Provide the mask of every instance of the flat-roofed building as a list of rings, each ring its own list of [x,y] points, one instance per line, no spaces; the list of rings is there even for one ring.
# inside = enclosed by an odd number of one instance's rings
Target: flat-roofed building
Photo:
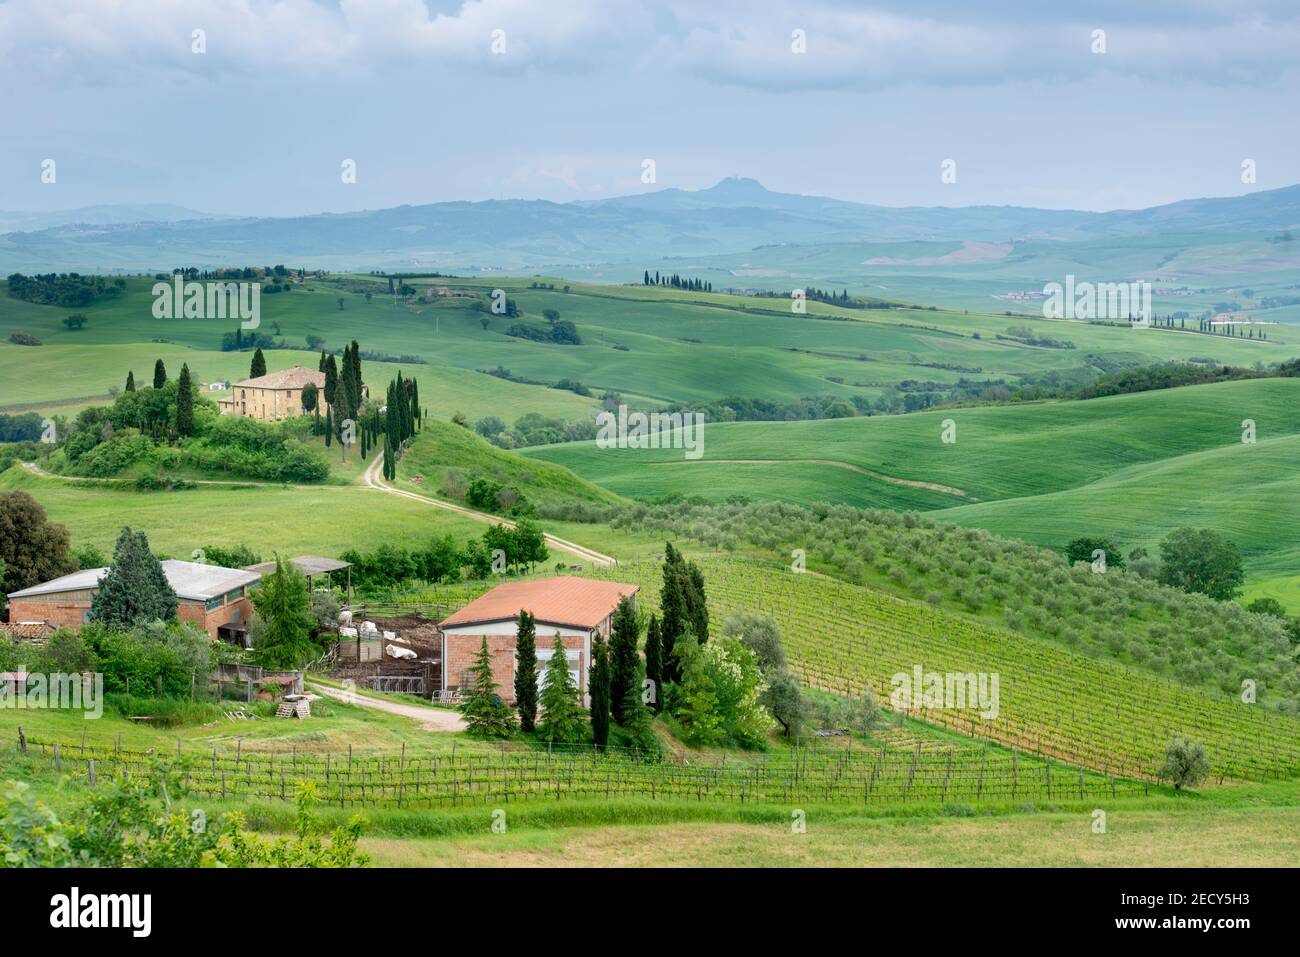
[[[252,612],[247,590],[261,578],[259,573],[211,565],[166,559],[160,563],[165,576],[178,599],[177,618],[199,625],[212,638],[234,641],[243,645]],[[88,622],[92,603],[108,566],[75,572],[7,595],[10,621],[76,630]]]

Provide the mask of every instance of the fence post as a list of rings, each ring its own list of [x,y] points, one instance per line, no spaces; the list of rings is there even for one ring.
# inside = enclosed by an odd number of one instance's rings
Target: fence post
[[[27,743],[24,731],[21,725],[18,729],[19,747],[21,752],[25,754],[27,751]]]

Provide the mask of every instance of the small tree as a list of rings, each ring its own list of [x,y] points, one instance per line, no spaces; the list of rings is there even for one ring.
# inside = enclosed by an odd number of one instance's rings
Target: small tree
[[[1159,582],[1191,592],[1202,593],[1221,602],[1235,597],[1244,580],[1244,571],[1240,553],[1233,543],[1212,530],[1185,527],[1174,530],[1161,544],[1161,566],[1159,574]]]
[[[531,613],[521,609],[517,621],[514,689],[521,730],[530,733],[535,730],[537,706],[537,665],[535,641],[535,619]]]
[[[1084,536],[1073,540],[1066,546],[1066,558],[1072,564],[1083,562],[1091,564],[1095,561],[1095,552],[1103,552],[1105,567],[1124,568],[1125,560],[1119,546],[1109,537]]]
[[[566,650],[558,631],[554,640],[552,654],[546,669],[541,695],[542,719],[537,731],[543,739],[551,742],[570,743],[581,741],[584,733],[577,687],[569,670]]]
[[[256,378],[267,375],[267,370],[266,361],[262,350],[259,346],[255,351],[251,360],[249,378]]]
[[[610,728],[611,710],[610,703],[610,664],[607,644],[603,636],[598,631],[592,642],[591,652],[592,658],[589,675],[590,713],[593,741],[596,746],[603,749],[608,743]]]
[[[159,563],[150,550],[147,538],[143,532],[135,532],[124,526],[116,542],[112,565],[101,579],[90,608],[90,618],[112,626],[127,627],[157,619],[167,621],[176,618],[178,600]]]
[[[277,553],[275,571],[263,577],[258,587],[250,594],[250,598],[263,623],[253,652],[262,666],[276,669],[291,669],[300,667],[315,656],[317,649],[311,638],[317,624],[312,612],[309,589],[305,576],[292,562],[284,562]]]
[[[308,382],[303,387],[300,399],[302,409],[304,413],[314,415],[313,432],[319,432],[319,391],[314,382]]]
[[[160,389],[167,383],[167,375],[163,361],[159,358],[155,362],[153,381],[153,388]]]
[[[1171,738],[1166,747],[1166,760],[1159,772],[1159,776],[1172,782],[1176,790],[1186,788],[1193,788],[1203,780],[1209,772],[1209,762],[1203,745],[1181,734]]]
[[[479,737],[500,738],[509,737],[514,725],[512,712],[499,695],[492,671],[492,659],[484,636],[474,665],[467,669],[467,675],[473,682],[470,693],[462,703],[460,710],[466,721],[468,733]]]
[[[136,387],[133,372],[129,371],[125,386],[125,392],[136,392]]]

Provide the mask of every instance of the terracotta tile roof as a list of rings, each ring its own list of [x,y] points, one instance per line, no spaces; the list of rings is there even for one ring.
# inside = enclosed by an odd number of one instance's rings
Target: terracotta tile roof
[[[540,624],[563,625],[578,628],[595,628],[612,614],[622,597],[634,595],[640,589],[635,585],[565,576],[534,580],[509,582],[496,587],[439,623],[442,628],[470,625],[518,618],[519,610],[529,610]]]
[[[315,383],[318,389],[323,389],[325,384],[325,373],[305,368],[300,365],[295,365],[290,368],[258,377],[248,379],[234,383],[233,388],[244,387],[271,389],[300,389],[309,382]]]

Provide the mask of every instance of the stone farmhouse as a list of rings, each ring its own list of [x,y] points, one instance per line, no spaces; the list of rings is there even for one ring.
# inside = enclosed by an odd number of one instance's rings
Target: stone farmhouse
[[[260,421],[274,421],[302,415],[302,390],[310,382],[317,387],[321,414],[324,415],[328,407],[324,399],[325,374],[296,364],[291,368],[233,383],[230,396],[218,399],[221,415],[250,416]],[[368,395],[368,387],[362,384],[362,396]]]

